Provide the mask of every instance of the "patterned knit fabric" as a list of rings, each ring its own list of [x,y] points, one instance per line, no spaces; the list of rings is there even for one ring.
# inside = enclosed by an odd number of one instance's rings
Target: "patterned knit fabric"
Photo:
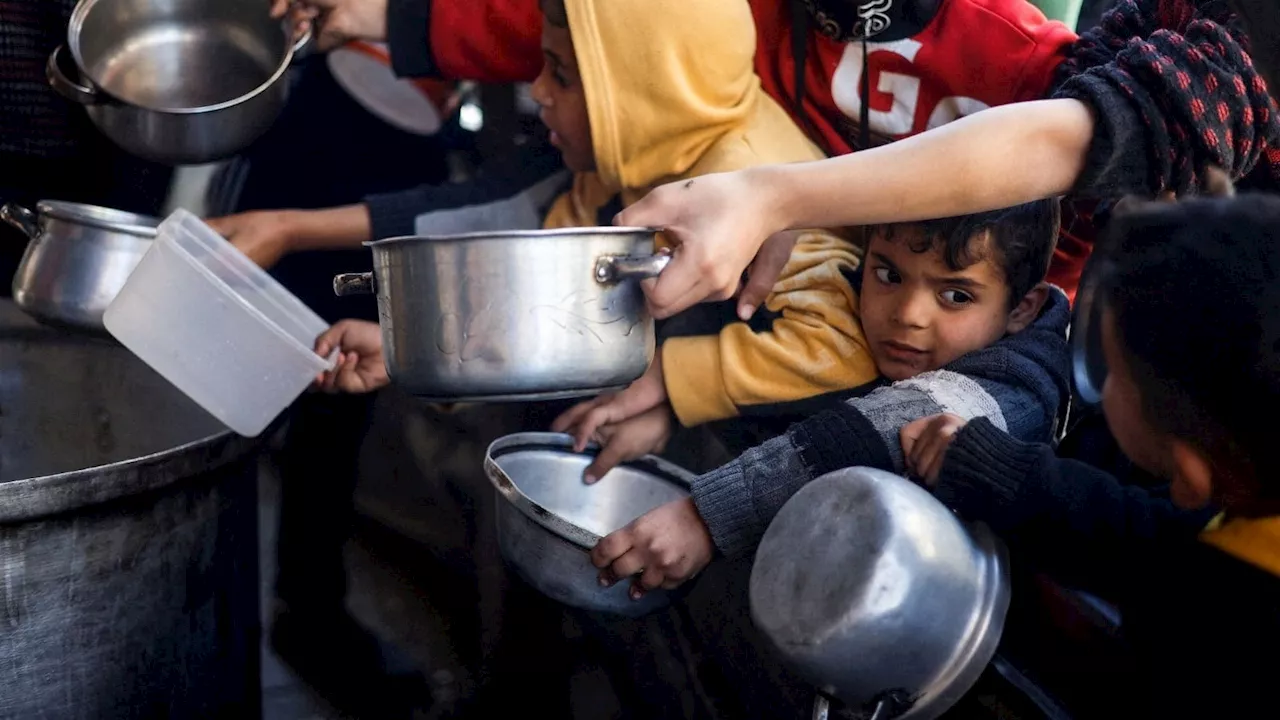
[[[1099,129],[1080,191],[1095,197],[1126,193],[1171,190],[1181,194],[1200,188],[1203,168],[1214,164],[1237,178],[1248,174],[1259,162],[1279,169],[1270,152],[1280,138],[1280,119],[1264,82],[1248,55],[1248,38],[1223,0],[1120,0],[1097,27],[1085,32],[1059,70],[1056,96],[1078,98],[1098,110]]]
[[[75,147],[76,131],[73,126],[73,112],[82,112],[52,91],[45,78],[45,65],[50,53],[65,40],[68,19],[75,4],[74,0],[0,0],[0,153],[34,157],[62,157],[70,154]]]

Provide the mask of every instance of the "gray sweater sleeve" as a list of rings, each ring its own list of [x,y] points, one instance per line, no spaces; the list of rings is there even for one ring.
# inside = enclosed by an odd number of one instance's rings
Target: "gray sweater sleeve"
[[[751,552],[781,507],[805,484],[829,472],[845,467],[866,466],[902,473],[905,467],[899,439],[900,428],[917,419],[946,412],[968,419],[985,417],[997,428],[1022,441],[1047,441],[1051,438],[1059,412],[1069,392],[1070,356],[1064,333],[1070,318],[1069,304],[1062,293],[1055,293],[1038,320],[1029,329],[961,358],[944,369],[928,372],[846,401],[793,425],[788,432],[751,449],[729,464],[694,479],[693,498],[719,550],[729,558]]]

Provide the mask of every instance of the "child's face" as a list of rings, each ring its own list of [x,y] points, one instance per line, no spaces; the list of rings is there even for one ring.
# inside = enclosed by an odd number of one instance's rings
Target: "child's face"
[[[867,250],[859,305],[863,329],[879,373],[894,382],[945,366],[965,354],[990,345],[1009,332],[1017,332],[1034,320],[1044,300],[1044,289],[1038,288],[1011,312],[1009,306],[1009,289],[997,264],[989,258],[975,262],[958,272],[948,267],[940,250],[914,252],[922,240],[919,227],[897,226],[890,241],[881,230],[873,234]]]
[[[1104,312],[1102,320],[1102,346],[1107,368],[1107,375],[1101,391],[1101,404],[1110,430],[1124,454],[1139,467],[1152,474],[1170,480],[1170,499],[1178,506],[1191,509],[1202,507],[1211,499],[1211,474],[1202,457],[1188,445],[1170,437],[1153,426],[1144,414],[1139,389],[1121,342],[1113,314],[1109,309]]]
[[[595,169],[594,149],[584,90],[578,70],[571,33],[567,28],[556,27],[544,20],[542,36],[544,66],[532,86],[532,97],[541,107],[540,118],[551,132],[550,142],[561,151],[566,167],[575,172],[588,172]]]

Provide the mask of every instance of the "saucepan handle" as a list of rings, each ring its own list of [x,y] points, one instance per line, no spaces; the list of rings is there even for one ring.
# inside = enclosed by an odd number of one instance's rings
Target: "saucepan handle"
[[[0,219],[23,233],[30,239],[35,239],[39,233],[39,227],[36,214],[30,210],[15,203],[5,203],[0,209]]]
[[[596,281],[602,283],[614,283],[630,279],[641,279],[657,277],[671,261],[671,255],[667,253],[659,253],[654,255],[636,256],[624,256],[608,255],[597,258],[594,273]]]
[[[343,297],[374,294],[376,290],[376,282],[372,272],[364,272],[362,273],[348,273],[335,276],[333,282],[333,288],[336,296]]]
[[[105,101],[105,97],[89,84],[85,84],[71,80],[63,70],[62,62],[66,49],[66,45],[59,45],[50,55],[46,65],[46,78],[52,88],[68,100],[84,105],[97,105]]]

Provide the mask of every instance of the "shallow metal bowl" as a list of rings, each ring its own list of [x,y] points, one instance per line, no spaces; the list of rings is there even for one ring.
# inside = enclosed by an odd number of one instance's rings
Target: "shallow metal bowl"
[[[589,553],[600,539],[660,505],[687,497],[693,474],[653,456],[615,467],[594,485],[584,484],[582,474],[593,458],[592,448],[586,453],[573,453],[571,436],[552,433],[522,433],[503,437],[491,444],[485,457],[485,469],[498,494],[497,528],[500,548],[505,560],[532,586],[556,601],[582,609],[635,617],[663,607],[669,600],[665,591],[652,591],[636,602],[628,597],[629,582],[620,582],[609,588],[602,588],[597,581],[598,571],[590,562]]]

